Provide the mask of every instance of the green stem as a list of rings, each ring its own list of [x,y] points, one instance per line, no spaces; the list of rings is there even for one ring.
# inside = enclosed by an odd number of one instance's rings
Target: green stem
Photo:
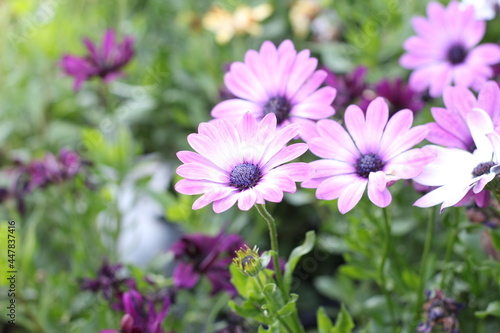
[[[420,307],[423,301],[425,282],[425,278],[428,272],[426,270],[426,265],[428,262],[428,257],[433,238],[435,221],[437,212],[437,207],[429,210],[430,214],[427,225],[426,237],[422,254],[420,266],[420,277],[419,284],[417,292],[417,300],[415,312],[415,318],[414,322],[417,322],[420,315]]]
[[[256,204],[255,206],[260,215],[264,218],[268,225],[270,237],[272,253],[275,271],[277,283],[279,288],[282,292],[284,298],[288,302],[288,294],[285,293],[283,278],[279,263],[278,240],[276,225],[273,217],[269,213],[266,208],[264,204]]]
[[[274,303],[271,297],[265,292],[263,283],[262,282],[260,278],[260,274],[258,274],[258,275],[254,277],[257,282],[258,285],[267,302],[270,306],[270,311],[272,308],[274,312]],[[285,327],[288,332],[297,332],[294,330],[292,330],[286,321],[285,321],[276,313],[274,314],[280,323]]]
[[[289,294],[285,291],[289,288],[285,288],[284,283],[283,277],[279,263],[278,240],[277,231],[275,221],[273,217],[269,213],[266,208],[264,204],[256,204],[255,206],[260,215],[266,220],[269,230],[273,260],[278,287],[281,291],[286,304],[289,300]],[[304,331],[296,310],[292,315],[294,329],[293,332],[304,332]]]
[[[447,267],[448,266],[448,262],[450,261],[454,243],[456,238],[458,234],[459,212],[456,210],[454,211],[455,215],[455,219],[452,231],[448,239],[445,255],[444,262],[442,266],[443,268],[442,272],[442,276],[440,284],[440,289],[442,289],[443,291],[446,281],[447,274],[449,270]]]
[[[382,290],[385,296],[388,307],[391,325],[393,328],[393,332],[396,329],[393,305],[389,294],[387,288],[387,283],[385,273],[385,266],[389,253],[391,246],[392,241],[391,234],[391,226],[390,215],[387,208],[383,208],[384,222],[385,241],[385,245],[381,262],[379,269],[379,276]]]

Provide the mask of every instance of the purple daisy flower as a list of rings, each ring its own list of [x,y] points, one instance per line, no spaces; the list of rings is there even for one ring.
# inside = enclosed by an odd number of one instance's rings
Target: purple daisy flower
[[[316,195],[318,199],[330,200],[338,199],[339,211],[343,214],[349,211],[358,203],[367,187],[369,199],[376,205],[382,207],[388,206],[392,199],[391,195],[387,187],[400,179],[410,179],[418,175],[424,166],[435,157],[433,152],[425,149],[410,149],[424,139],[427,134],[428,130],[425,126],[417,126],[410,129],[413,121],[413,112],[409,110],[401,110],[389,119],[389,113],[388,106],[383,98],[379,97],[369,104],[366,114],[356,105],[352,105],[347,108],[345,115],[345,123],[349,133],[337,122],[330,120],[322,120],[317,123],[319,136],[308,141],[310,149],[315,155],[324,158],[310,163],[315,173],[313,177],[301,185],[307,188],[317,188]]]
[[[234,253],[244,245],[243,239],[239,235],[219,233],[221,234],[214,236],[199,234],[192,234],[184,236],[171,246],[170,250],[174,253],[176,260],[183,260],[178,263],[173,273],[173,279],[175,288],[192,289],[197,284],[202,276],[206,276],[212,284],[212,295],[224,290],[234,296],[237,294],[235,288],[230,282],[230,278],[229,265],[231,264]]]
[[[426,139],[431,142],[442,146],[459,148],[472,152],[476,147],[470,131],[466,121],[468,115],[472,109],[477,108],[484,110],[492,120],[494,128],[498,132],[500,128],[500,89],[496,82],[490,81],[483,85],[478,95],[477,101],[473,93],[464,87],[448,87],[444,89],[443,97],[445,108],[437,107],[430,108],[436,122],[427,124],[430,130]]]
[[[335,89],[331,87],[325,87],[318,89],[325,79],[327,73],[321,70],[317,70],[317,59],[310,57],[310,50],[303,50],[297,53],[291,40],[284,40],[277,49],[269,40],[263,43],[259,52],[250,49],[246,54],[244,63],[238,62],[232,63],[229,72],[224,76],[225,87],[237,97],[219,103],[211,111],[212,117],[225,119],[231,122],[236,123],[244,113],[249,112],[259,120],[271,112],[276,115],[278,125],[282,127],[292,123],[299,123],[303,124],[300,135],[303,139],[315,135],[314,126],[316,120],[332,116],[336,112],[331,105],[336,95]]]
[[[415,91],[406,85],[402,78],[397,78],[393,81],[384,79],[377,83],[374,88],[374,92],[376,96],[384,97],[389,106],[390,116],[394,115],[399,110],[408,109],[416,113],[422,109],[424,105],[422,94]],[[367,106],[373,99],[367,99],[364,95],[360,107],[364,110],[366,110]]]
[[[126,36],[122,43],[117,43],[115,39],[115,34],[113,30],[107,30],[102,41],[102,48],[98,49],[93,42],[86,38],[83,41],[89,53],[84,57],[80,57],[72,55],[64,55],[61,62],[61,66],[66,74],[75,78],[74,89],[76,91],[80,89],[83,82],[94,77],[99,77],[108,83],[124,74],[120,71],[132,58],[134,54],[133,46],[134,42],[132,37]]]
[[[486,207],[490,201],[490,191],[485,187],[499,174],[498,166],[500,162],[500,135],[494,131],[493,123],[486,112],[476,107],[467,114],[467,123],[477,149],[472,153],[466,150],[455,148],[445,148],[437,146],[426,147],[436,152],[437,158],[425,166],[421,174],[413,179],[420,184],[440,187],[430,192],[415,202],[414,206],[423,207],[429,207],[442,203],[441,210],[447,207],[464,205],[474,198],[476,203],[479,207]]]
[[[187,137],[189,143],[197,153],[186,151],[177,152],[177,156],[184,164],[177,168],[177,173],[184,178],[175,185],[176,190],[183,194],[193,195],[204,194],[195,201],[192,208],[199,209],[213,202],[213,210],[217,213],[225,211],[238,202],[238,208],[247,211],[255,204],[263,204],[267,201],[280,202],[283,198],[283,192],[292,193],[296,191],[296,181],[306,180],[309,175],[309,166],[305,163],[293,163],[282,165],[296,158],[307,151],[307,144],[299,143],[285,146],[291,139],[297,136],[300,130],[300,124],[292,124],[277,130],[277,119],[273,113],[268,114],[259,122],[247,111],[236,125],[222,119],[217,119],[209,123],[201,123],[197,134],[191,134]]]
[[[452,1],[446,8],[438,2],[432,2],[427,5],[428,18],[420,17],[413,18],[412,24],[418,36],[413,36],[406,40],[404,47],[407,52],[400,59],[401,66],[410,69],[414,69],[409,80],[410,87],[417,91],[421,92],[429,87],[431,97],[437,97],[441,95],[445,87],[453,83],[458,86],[471,87],[475,90],[479,90],[484,82],[494,74],[491,65],[500,62],[500,46],[495,44],[484,44],[476,46],[483,37],[485,32],[486,22],[475,19],[474,14],[474,9],[471,5],[462,10],[458,2]]]

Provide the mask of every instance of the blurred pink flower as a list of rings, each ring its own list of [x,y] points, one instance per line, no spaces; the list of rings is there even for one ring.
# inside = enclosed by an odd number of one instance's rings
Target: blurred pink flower
[[[463,87],[448,87],[444,89],[443,97],[445,108],[439,107],[432,107],[431,111],[435,121],[427,125],[429,128],[429,133],[426,139],[431,142],[440,145],[448,147],[454,147],[467,150],[471,153],[476,147],[469,128],[466,121],[468,115],[472,109],[477,108],[484,110],[492,119],[495,130],[499,132],[500,126],[500,89],[496,82],[490,81],[483,85],[478,95],[477,100],[472,92]]]
[[[247,211],[255,204],[264,204],[266,200],[273,202],[280,202],[283,198],[283,192],[292,193],[296,191],[296,181],[304,181],[309,175],[309,166],[305,163],[293,163],[282,165],[302,155],[307,149],[307,144],[299,143],[285,146],[291,139],[298,135],[300,128],[300,124],[292,124],[277,130],[277,122],[275,114],[268,114],[259,122],[247,111],[236,125],[222,119],[217,119],[209,123],[201,123],[197,134],[191,134],[187,137],[189,143],[197,153],[186,151],[177,152],[177,156],[184,164],[177,168],[177,173],[186,179],[181,180],[175,185],[175,189],[181,193],[191,195],[204,194],[193,203],[193,209],[199,209],[213,202],[213,210],[217,213],[225,211],[238,202],[238,208]]]
[[[400,59],[401,66],[413,70],[409,82],[411,88],[420,92],[429,87],[430,96],[437,97],[441,95],[445,87],[453,83],[458,86],[471,87],[475,90],[479,90],[484,82],[493,76],[492,66],[500,61],[500,46],[496,44],[484,44],[476,46],[484,36],[486,23],[474,18],[474,9],[471,5],[462,10],[458,2],[452,1],[446,8],[438,2],[430,2],[427,6],[427,12],[428,18],[420,17],[413,18],[412,23],[417,35],[406,40],[404,47],[407,52]]]
[[[390,204],[392,197],[387,187],[400,179],[410,179],[418,175],[424,166],[435,157],[433,152],[425,149],[410,149],[424,139],[428,131],[424,126],[417,126],[410,129],[413,121],[413,112],[409,110],[401,110],[389,119],[389,113],[388,106],[383,98],[379,97],[370,103],[365,114],[358,106],[352,105],[347,108],[345,115],[345,122],[348,132],[338,123],[332,120],[322,120],[317,123],[319,136],[308,141],[311,152],[324,159],[318,160],[310,163],[313,169],[313,177],[301,185],[307,188],[317,188],[316,195],[317,199],[330,200],[338,199],[339,211],[343,214],[349,211],[358,203],[367,187],[369,199],[377,206],[385,207]]]
[[[249,112],[259,120],[269,113],[276,114],[277,124],[282,127],[292,123],[299,123],[303,125],[299,134],[303,138],[315,135],[314,125],[316,120],[326,118],[336,113],[331,105],[336,95],[335,89],[331,87],[325,87],[318,89],[323,82],[327,74],[321,70],[317,70],[317,59],[311,58],[309,49],[297,53],[291,40],[284,40],[277,49],[269,40],[263,43],[259,52],[250,49],[245,56],[245,62],[233,62],[228,73],[224,77],[225,86],[236,98],[223,101],[218,104],[212,109],[211,113],[214,118],[222,118],[234,123],[238,121],[244,113]]]
[[[486,187],[496,176],[499,171],[496,167],[499,163],[500,145],[500,135],[494,131],[493,123],[490,117],[485,111],[478,108],[475,108],[467,114],[466,121],[477,149],[472,153],[466,150],[455,148],[445,148],[437,146],[430,146],[426,147],[436,153],[437,157],[434,161],[425,166],[421,174],[413,180],[425,186],[440,186],[416,201],[414,205],[420,207],[429,207],[442,203],[441,210],[447,207],[465,205],[473,197],[479,207],[485,207],[489,204],[490,194]]]
[[[134,42],[132,38],[128,36],[124,38],[123,43],[117,43],[115,39],[115,34],[113,30],[107,30],[102,41],[102,47],[98,48],[93,42],[86,38],[83,41],[89,53],[85,57],[81,57],[72,55],[64,55],[61,62],[61,66],[66,74],[75,78],[74,89],[76,91],[80,89],[83,82],[94,77],[99,77],[107,83],[122,75],[121,69],[131,60],[134,54],[133,46]]]

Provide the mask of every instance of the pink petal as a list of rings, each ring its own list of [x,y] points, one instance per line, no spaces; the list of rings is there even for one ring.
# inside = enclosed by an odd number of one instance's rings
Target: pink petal
[[[387,179],[385,174],[382,170],[377,172],[370,172],[369,177],[369,186],[371,183],[373,187],[378,191],[383,191],[387,186]]]
[[[478,96],[477,107],[482,109],[486,111],[490,116],[493,121],[494,121],[495,125],[500,115],[500,89],[497,83],[493,81],[488,81],[490,82],[485,83],[480,91]]]
[[[429,123],[426,125],[429,130],[429,132],[426,138],[429,142],[440,145],[452,148],[458,148],[466,150],[469,150],[469,145],[465,143],[460,140],[454,135],[444,130],[441,126],[436,123]],[[470,138],[470,141],[472,145],[472,138]]]
[[[471,50],[467,58],[467,63],[474,64],[492,65],[497,64],[500,60],[500,46],[496,44],[486,43],[488,44],[482,44]]]
[[[297,54],[294,65],[289,75],[286,92],[286,96],[293,97],[304,83],[308,79],[309,79],[315,70],[317,66],[317,59],[313,58],[309,58],[310,52],[309,50],[303,50]]]
[[[240,193],[238,200],[238,207],[240,210],[247,211],[256,203],[257,197],[256,192],[252,189],[248,189],[241,192]]]
[[[386,207],[391,203],[392,199],[392,197],[390,191],[386,188],[382,189],[384,190],[379,190],[376,185],[371,183],[372,182],[368,182],[368,188],[367,190],[368,196],[371,202],[380,207]]]
[[[319,70],[314,72],[311,76],[296,93],[295,95],[291,97],[290,101],[292,105],[299,103],[319,88],[324,81],[327,75],[326,71]],[[336,95],[336,89],[335,92]]]
[[[483,110],[475,108],[467,115],[467,123],[470,129],[471,134],[478,150],[483,151],[492,151],[492,146],[489,140],[485,135],[494,131],[493,124],[488,114]]]
[[[332,120],[320,120],[317,124],[317,129],[323,140],[323,145],[330,146],[329,149],[335,151],[332,157],[341,160],[354,164],[361,154],[359,152],[351,138],[344,128],[338,123]],[[317,142],[319,147],[320,142]],[[322,157],[329,157],[327,156],[319,156]],[[316,142],[312,140],[311,142]],[[312,150],[310,144],[310,149]]]
[[[259,118],[262,116],[262,107],[252,102],[244,100],[238,99],[230,99],[219,103],[212,109],[211,113],[212,117],[217,118],[223,118],[233,123],[237,123],[240,119],[246,112],[250,112],[254,117]]]
[[[292,160],[304,154],[308,149],[307,144],[298,143],[288,146],[284,148],[271,158],[263,167],[263,172],[266,172],[271,169],[279,165],[283,164]]]
[[[235,191],[234,193],[222,199],[217,200],[213,202],[213,209],[215,213],[221,213],[227,210],[233,206],[236,202],[237,201],[239,196],[239,192]]]
[[[240,62],[235,62],[231,64],[230,70],[224,77],[224,82],[227,88],[235,95],[243,99],[250,100],[259,103],[264,103],[272,96],[268,96],[260,81],[248,66]]]
[[[221,183],[229,183],[229,177],[227,173],[220,170],[221,169],[211,167],[207,167],[207,165],[198,163],[187,163],[179,166],[176,171],[179,175],[185,178],[195,180],[207,180],[216,182]]]
[[[188,195],[196,195],[211,191],[216,191],[220,188],[224,186],[225,188],[225,185],[208,181],[198,180],[182,179],[175,184],[175,190],[180,193]]]
[[[330,177],[323,181],[317,186],[316,197],[322,200],[333,200],[339,198],[343,191],[349,186],[355,182],[359,179],[357,176],[352,175],[346,176],[343,175],[341,176]]]
[[[276,187],[271,185],[263,185],[255,188],[255,191],[261,194],[261,195],[266,201],[273,202],[281,202],[283,199],[283,191]]]
[[[214,191],[208,192],[203,195],[194,202],[191,209],[196,210],[202,208],[207,205],[213,202],[224,198],[237,192],[238,190],[235,189],[231,187],[222,187]]]
[[[393,175],[397,179],[411,179],[419,175],[422,171],[425,166],[437,158],[437,153],[432,149],[427,148],[429,147],[425,147],[420,149],[412,149],[405,152],[399,155],[386,164],[385,171],[388,175]]]
[[[296,163],[289,163],[275,168],[276,172],[286,175],[290,178],[295,182],[308,180],[312,175],[312,169],[310,165],[302,162]]]
[[[494,173],[490,173],[488,174],[482,175],[473,188],[473,192],[476,194],[482,191],[487,184],[495,178],[496,174]]]
[[[368,145],[365,140],[366,127],[365,122],[365,115],[363,111],[359,107],[355,105],[350,105],[347,109],[345,113],[345,122],[346,126],[358,149],[362,154],[373,153],[375,152],[369,151],[367,149]]]
[[[421,125],[412,128],[408,131],[399,137],[395,137],[393,143],[387,147],[383,146],[381,148],[380,157],[385,161],[389,160],[393,158],[399,154],[413,147],[417,144],[421,142],[427,135],[429,130],[425,125]]]
[[[356,169],[354,165],[350,164],[340,161],[329,159],[320,159],[322,160],[317,160],[310,163],[309,164],[313,171],[313,178],[320,178],[330,176],[346,174],[352,174],[356,172]]]
[[[342,192],[338,200],[338,207],[341,214],[344,214],[351,210],[360,200],[366,187],[367,183],[366,179],[357,178],[357,179],[345,188]]]
[[[384,132],[384,127],[386,126],[389,114],[388,105],[382,97],[376,97],[369,105],[366,114],[366,132],[364,133],[366,145],[367,152],[378,152],[381,139]]]

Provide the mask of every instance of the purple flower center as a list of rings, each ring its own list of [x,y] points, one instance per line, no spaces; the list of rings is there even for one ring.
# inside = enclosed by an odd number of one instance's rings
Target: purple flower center
[[[362,154],[356,163],[356,172],[360,177],[367,178],[369,177],[370,172],[376,172],[382,170],[384,163],[377,154],[372,153],[370,154]]]
[[[291,105],[287,99],[283,97],[271,97],[266,103],[263,108],[264,116],[270,113],[275,113],[277,120],[277,124],[281,124],[281,123],[288,118],[291,109]]]
[[[494,166],[495,165],[494,163],[490,161],[491,162],[484,162],[477,165],[472,172],[473,177],[477,177],[490,172],[490,168]]]
[[[467,52],[463,45],[457,44],[449,48],[447,56],[448,61],[452,64],[455,65],[462,63],[465,59],[467,55]]]
[[[253,164],[247,163],[243,163],[237,165],[230,174],[230,180],[229,185],[234,187],[242,191],[254,187],[262,177],[262,173],[259,167]]]

